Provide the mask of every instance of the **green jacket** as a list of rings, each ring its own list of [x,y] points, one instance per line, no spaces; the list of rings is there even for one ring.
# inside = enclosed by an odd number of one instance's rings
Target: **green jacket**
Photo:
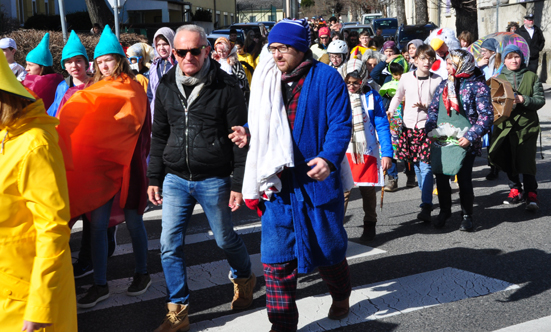
[[[508,120],[494,127],[492,138],[492,144],[489,151],[490,164],[496,166],[505,172],[515,175],[520,174],[525,174],[536,175],[536,167],[537,138],[540,131],[539,120],[537,112],[545,103],[543,87],[536,74],[530,71],[525,66],[517,71],[511,71],[504,67],[499,78],[505,79],[511,83],[515,92],[519,95],[523,95],[524,101],[522,104],[514,104],[512,113]]]

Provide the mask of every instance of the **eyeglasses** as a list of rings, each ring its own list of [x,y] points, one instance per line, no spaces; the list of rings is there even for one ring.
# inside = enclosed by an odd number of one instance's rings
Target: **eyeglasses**
[[[291,48],[286,45],[281,45],[283,46],[273,47],[271,46],[267,49],[273,54],[275,54],[276,51],[279,51],[279,53],[284,54],[284,53],[288,53],[290,49]]]
[[[361,82],[347,82],[347,84],[346,82],[347,86],[360,86],[361,84]]]
[[[330,37],[328,36],[323,37],[321,36],[318,38],[323,39],[327,39]]]
[[[204,45],[198,48],[188,49],[174,49],[174,50],[178,56],[184,58],[186,57],[188,52],[190,52],[192,56],[197,56],[201,54],[202,50],[206,48],[208,46]]]
[[[430,57],[429,57],[422,56],[418,57],[419,61],[423,61],[434,62],[435,60],[434,58]]]
[[[331,60],[341,59],[342,57],[342,55],[340,54],[330,54],[329,57]]]

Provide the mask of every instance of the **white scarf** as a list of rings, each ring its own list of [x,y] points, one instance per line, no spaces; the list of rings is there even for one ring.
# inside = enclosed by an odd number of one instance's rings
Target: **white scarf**
[[[251,136],[247,157],[242,191],[244,200],[255,200],[263,197],[269,199],[273,193],[279,192],[283,186],[277,174],[287,167],[294,167],[293,145],[290,128],[281,90],[281,72],[277,67],[272,56],[262,58],[253,75],[249,105],[248,122]]]

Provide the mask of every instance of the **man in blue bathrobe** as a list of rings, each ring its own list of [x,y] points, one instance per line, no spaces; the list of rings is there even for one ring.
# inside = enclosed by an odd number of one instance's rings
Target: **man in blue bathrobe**
[[[351,110],[346,87],[338,72],[328,66],[313,59],[309,46],[309,26],[305,20],[281,20],[270,32],[268,45],[278,69],[282,72],[281,88],[291,132],[294,160],[294,167],[287,167],[279,174],[282,186],[280,191],[274,194],[267,200],[261,200],[259,210],[262,214],[261,259],[264,265],[267,309],[273,332],[296,331],[298,324],[298,311],[295,303],[298,273],[309,273],[317,267],[322,278],[328,286],[333,302],[328,315],[330,319],[342,319],[348,315],[351,289],[349,269],[346,259],[347,235],[343,226],[344,208],[343,192],[340,175],[340,166],[351,137]],[[250,105],[252,110],[265,105]]]

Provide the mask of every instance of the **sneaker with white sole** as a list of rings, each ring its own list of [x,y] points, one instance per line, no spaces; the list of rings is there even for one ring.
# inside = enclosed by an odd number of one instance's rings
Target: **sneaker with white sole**
[[[77,307],[85,309],[94,307],[98,303],[109,298],[110,294],[109,289],[107,284],[102,286],[93,284],[88,290],[85,296],[84,296],[77,301]]]
[[[92,262],[81,260],[77,260],[73,265],[74,279],[78,279],[93,273],[94,271]]]
[[[527,196],[525,209],[528,211],[537,211],[539,208],[538,203],[537,194],[533,192],[529,192]]]
[[[503,201],[504,204],[516,204],[520,203],[523,199],[523,197],[522,192],[515,188],[512,188],[506,200]]]
[[[150,275],[147,273],[145,274],[135,273],[131,284],[127,290],[127,295],[132,296],[138,296],[146,292],[152,282]]]

